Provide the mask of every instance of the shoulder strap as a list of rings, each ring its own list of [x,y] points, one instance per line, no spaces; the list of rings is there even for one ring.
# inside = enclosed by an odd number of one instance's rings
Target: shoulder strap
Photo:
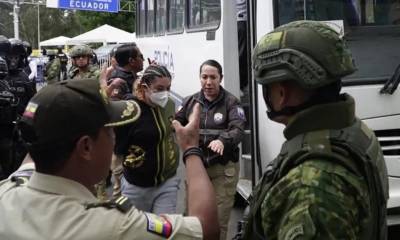
[[[108,209],[115,208],[119,210],[119,211],[123,213],[127,213],[132,207],[132,205],[127,197],[123,196],[121,196],[115,199],[102,202],[89,203],[85,203],[84,205],[86,210],[87,209],[99,207],[104,207]]]

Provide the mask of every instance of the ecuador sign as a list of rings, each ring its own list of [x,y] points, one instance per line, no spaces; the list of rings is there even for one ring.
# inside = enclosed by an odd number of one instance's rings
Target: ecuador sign
[[[113,12],[118,12],[119,10],[119,0],[48,0],[47,3],[47,7],[51,7],[67,9],[71,9],[84,10],[92,11]],[[49,2],[53,2],[50,5]]]

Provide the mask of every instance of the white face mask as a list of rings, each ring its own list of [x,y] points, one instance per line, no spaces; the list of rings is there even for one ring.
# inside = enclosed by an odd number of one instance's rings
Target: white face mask
[[[165,107],[168,101],[169,93],[168,91],[163,91],[159,92],[152,92],[149,97],[152,103],[153,103],[163,108]]]

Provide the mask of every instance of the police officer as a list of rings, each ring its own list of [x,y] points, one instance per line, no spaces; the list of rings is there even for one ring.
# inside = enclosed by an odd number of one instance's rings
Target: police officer
[[[139,117],[141,110],[135,101],[108,101],[98,81],[91,79],[71,81],[62,81],[45,87],[34,96],[27,107],[19,126],[23,137],[29,148],[29,152],[35,164],[36,171],[25,162],[20,170],[14,173],[10,180],[0,181],[0,239],[130,239],[218,239],[218,226],[216,210],[216,201],[210,181],[200,159],[202,155],[198,148],[198,131],[200,108],[196,108],[189,124],[183,127],[177,122],[173,122],[180,146],[185,153],[189,216],[163,214],[159,215],[137,211],[124,196],[109,202],[98,202],[91,192],[93,186],[107,175],[109,168],[114,145],[114,136],[113,127],[133,122]],[[30,180],[26,179],[31,175]]]
[[[16,108],[14,95],[11,91],[7,81],[4,80],[8,73],[8,67],[5,59],[0,56],[0,160],[0,180],[6,178],[13,170],[13,162],[14,153],[13,151],[14,147],[13,142],[14,126],[14,122],[16,118]]]
[[[32,83],[29,79],[27,74],[23,70],[25,63],[25,59],[27,54],[25,48],[21,40],[15,39],[9,39],[11,46],[9,53],[6,56],[9,72],[8,76],[5,78],[8,82],[10,86],[13,93],[18,100],[17,113],[21,116],[30,98],[36,93],[36,89]]]
[[[91,64],[91,59],[93,55],[93,51],[92,50],[89,46],[85,45],[77,45],[72,48],[69,54],[72,60],[72,65],[70,69],[69,68],[68,77],[70,79],[76,79],[89,78],[98,77],[100,73],[99,69],[94,65]]]
[[[245,235],[246,239],[386,239],[386,205],[388,197],[388,183],[387,172],[380,146],[373,132],[355,116],[355,106],[354,99],[346,93],[340,94],[341,78],[352,73],[356,70],[349,50],[337,33],[325,24],[312,21],[297,21],[282,26],[261,38],[254,50],[253,65],[256,82],[262,85],[263,96],[268,109],[267,114],[270,119],[286,126],[283,133],[287,140],[283,145],[280,153],[275,160],[270,163],[265,174],[253,192],[250,207],[250,213]]]

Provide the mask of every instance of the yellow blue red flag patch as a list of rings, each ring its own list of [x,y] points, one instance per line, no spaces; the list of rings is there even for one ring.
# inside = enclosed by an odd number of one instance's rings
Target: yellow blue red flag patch
[[[147,218],[147,231],[157,234],[163,237],[168,238],[171,236],[172,232],[172,225],[164,216],[147,213],[145,213],[145,214]]]

